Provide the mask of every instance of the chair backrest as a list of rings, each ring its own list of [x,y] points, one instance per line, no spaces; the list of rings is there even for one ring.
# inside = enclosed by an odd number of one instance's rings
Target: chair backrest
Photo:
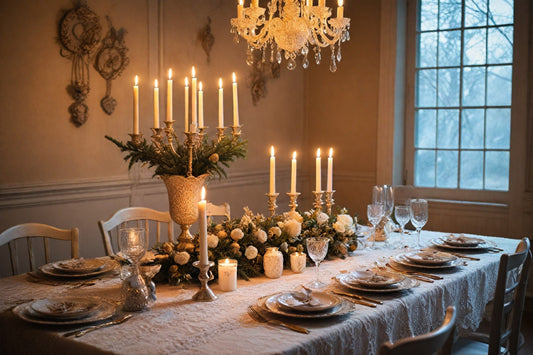
[[[0,234],[0,245],[8,244],[11,263],[11,269],[13,275],[19,274],[19,261],[16,240],[21,239],[26,239],[29,264],[32,272],[38,267],[35,257],[35,246],[33,241],[38,238],[43,240],[44,254],[44,259],[45,263],[50,263],[50,255],[49,238],[59,240],[70,241],[71,245],[71,258],[79,258],[79,232],[78,228],[68,229],[60,229],[49,225],[36,223],[27,223],[14,226],[6,230]]]
[[[230,213],[230,206],[228,203],[224,203],[220,205],[215,205],[209,202],[207,204],[206,213],[211,221],[213,216],[221,216],[227,218],[227,220],[231,220]]]
[[[528,238],[523,238],[520,242],[514,254],[503,254],[500,259],[497,283],[495,292],[489,337],[489,355],[499,354],[502,346],[506,348],[511,354],[516,354],[518,350],[522,313],[524,306],[528,274],[528,270],[532,259],[530,248],[530,242]]]
[[[112,235],[118,236],[118,230],[122,227],[131,226],[131,222],[134,222],[136,227],[144,227],[147,240],[147,245],[150,246],[149,242],[150,230],[150,221],[155,222],[156,226],[155,233],[157,242],[161,242],[161,224],[166,224],[167,234],[168,241],[173,242],[173,222],[169,213],[170,212],[163,212],[148,208],[142,207],[129,207],[117,211],[106,221],[100,220],[98,223],[102,236],[107,256],[116,254],[113,249]]]
[[[456,318],[455,307],[449,306],[446,311],[444,320],[441,326],[436,330],[426,334],[402,339],[393,344],[387,342],[382,345],[379,351],[379,355],[396,355],[433,354],[438,353],[442,355],[451,354],[453,344],[455,335],[455,326]]]

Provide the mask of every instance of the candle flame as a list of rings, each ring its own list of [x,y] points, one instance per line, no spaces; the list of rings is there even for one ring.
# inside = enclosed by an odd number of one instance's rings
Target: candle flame
[[[205,200],[206,195],[206,191],[204,186],[202,186],[201,193],[201,200]]]
[[[202,91],[203,89],[203,87],[202,82],[199,82],[199,91]]]
[[[236,81],[236,75],[234,71],[232,74],[233,83],[237,82]]]
[[[192,70],[192,76],[194,79],[196,72],[195,71],[195,67],[193,65]]]
[[[222,78],[219,78],[219,87],[221,90],[223,86],[222,82]]]
[[[338,6],[341,7],[343,6],[344,2],[344,0],[338,0]]]
[[[292,159],[296,159],[297,154],[296,151],[294,151],[292,157]]]
[[[168,76],[170,81],[172,78],[172,69],[169,69]]]
[[[274,152],[274,148],[272,145],[270,151],[271,149],[271,157],[274,157],[275,151]]]
[[[239,0],[238,4],[241,6],[243,6],[243,1],[245,0]]]
[[[333,148],[330,148],[329,153],[329,158],[332,158],[333,152]]]
[[[158,81],[156,78],[154,84],[155,88],[158,88]]]
[[[185,77],[185,86],[188,87],[189,83],[188,81],[188,77]]]
[[[321,154],[320,148],[318,148],[317,151],[317,158],[320,158]]]
[[[136,74],[135,79],[135,86],[139,85],[138,84],[138,77]]]

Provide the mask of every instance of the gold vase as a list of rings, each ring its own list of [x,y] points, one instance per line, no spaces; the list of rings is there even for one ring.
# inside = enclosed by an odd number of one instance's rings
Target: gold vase
[[[200,199],[200,192],[209,174],[204,174],[197,177],[191,176],[187,177],[175,175],[165,175],[161,176],[167,188],[169,201],[169,211],[172,218],[181,228],[181,233],[178,238],[178,250],[194,251],[193,238],[189,230],[191,225],[197,221],[198,217],[198,203]]]

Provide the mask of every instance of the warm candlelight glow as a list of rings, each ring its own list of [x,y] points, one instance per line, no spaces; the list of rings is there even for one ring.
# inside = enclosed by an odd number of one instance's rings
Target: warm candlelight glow
[[[193,65],[192,70],[192,77],[194,78],[196,73],[195,72],[195,68]]]
[[[185,86],[188,87],[189,83],[188,81],[188,77],[185,77]]]
[[[329,158],[332,158],[333,152],[333,148],[330,148],[329,153]]]
[[[320,149],[319,147],[317,150],[317,158],[320,158],[321,154]]]
[[[168,76],[170,81],[172,78],[172,69],[169,69]]]
[[[134,81],[136,87],[138,84],[138,76],[136,75]]]
[[[338,6],[343,6],[344,0],[338,0]]]
[[[232,78],[234,84],[236,81],[236,76],[235,72],[232,73]]]
[[[203,89],[203,87],[202,82],[199,82],[199,91],[202,91]]]
[[[219,88],[222,88],[223,86],[222,78],[219,78]]]
[[[156,78],[154,82],[154,87],[157,88],[158,88],[158,81]]]
[[[205,200],[206,194],[206,192],[205,187],[202,187],[201,192],[201,200]]]
[[[243,6],[243,1],[245,0],[239,0],[238,4],[242,6]]]
[[[271,157],[274,157],[275,153],[274,148],[275,147],[271,146],[271,151],[270,149],[271,153]]]
[[[292,159],[296,159],[297,155],[296,151],[294,151],[292,157]]]

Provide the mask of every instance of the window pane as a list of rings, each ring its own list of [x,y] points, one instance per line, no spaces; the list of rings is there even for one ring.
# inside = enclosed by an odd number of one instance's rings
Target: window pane
[[[464,30],[464,43],[463,47],[464,55],[464,65],[479,64],[486,64],[486,36],[487,30],[485,28],[481,29]]]
[[[426,33],[421,33],[419,36],[419,60],[418,67],[436,67],[437,63],[437,32],[428,32]]]
[[[463,106],[483,106],[485,103],[485,67],[465,67],[463,71],[463,90],[462,88],[463,101],[462,102]]]
[[[467,189],[483,189],[483,151],[461,151],[460,176],[460,188]]]
[[[485,158],[485,188],[491,190],[508,190],[509,184],[509,152],[493,151],[487,151]]]
[[[510,109],[487,109],[486,128],[486,149],[510,149]]]
[[[438,0],[421,0],[420,19],[419,23],[420,25],[420,30],[424,31],[429,30],[433,30],[437,29],[438,25]]]
[[[512,23],[514,19],[513,12],[514,0],[490,0],[489,5],[489,10],[490,14],[489,19],[489,25],[510,24]]]
[[[484,109],[466,109],[462,111],[461,124],[461,148],[466,149],[484,149]]]
[[[443,107],[458,106],[459,104],[459,86],[460,82],[459,69],[438,69],[438,105]]]
[[[487,9],[487,0],[465,0],[465,27],[476,26],[483,26],[487,24],[487,15],[486,17]]]
[[[419,110],[416,112],[415,123],[415,148],[435,148],[436,144],[436,110]]]
[[[458,148],[459,116],[459,110],[439,110],[438,115],[438,130],[437,147],[440,148],[449,149]]]
[[[460,51],[461,47],[461,31],[445,31],[443,32],[439,32],[439,43],[438,64],[440,67],[447,66],[459,66],[461,53]]]
[[[504,64],[512,63],[513,55],[513,28],[509,26],[507,27],[502,27],[492,28],[488,29],[488,63],[493,64],[506,63]]]
[[[498,106],[511,105],[511,94],[512,66],[495,66],[488,68],[487,77],[487,106]]]
[[[458,161],[458,151],[437,151],[437,187],[444,188],[457,188]]]
[[[445,29],[460,28],[461,24],[462,13],[461,0],[448,0],[446,1],[441,1],[439,11],[439,29]]]
[[[416,93],[417,101],[417,107],[436,107],[436,70],[426,69],[424,70],[419,70],[417,73],[417,89]]]
[[[415,185],[422,187],[435,187],[435,151],[431,150],[415,150]]]

